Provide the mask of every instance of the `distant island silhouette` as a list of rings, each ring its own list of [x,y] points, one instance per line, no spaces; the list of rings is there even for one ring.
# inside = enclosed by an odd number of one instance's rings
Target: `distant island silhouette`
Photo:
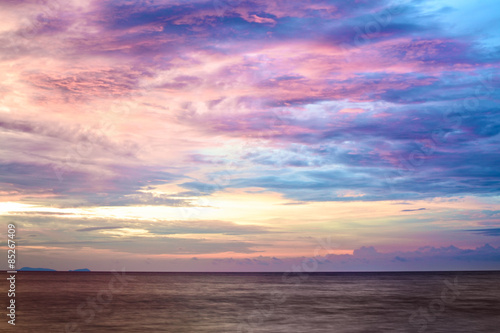
[[[18,271],[46,271],[55,272],[58,270],[46,268],[37,268],[27,267],[23,267]],[[91,270],[87,268],[83,268],[81,269],[69,270],[69,272],[90,272]]]

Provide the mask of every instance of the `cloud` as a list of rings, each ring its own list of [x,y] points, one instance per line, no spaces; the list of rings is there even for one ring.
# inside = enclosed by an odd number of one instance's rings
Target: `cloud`
[[[423,247],[414,251],[400,251],[380,252],[370,246],[365,247],[355,250],[357,255],[343,254],[333,254],[313,256],[292,256],[282,257],[258,255],[253,251],[254,256],[238,257],[225,256],[214,259],[197,256],[195,261],[191,255],[198,251],[202,253],[216,249],[223,252],[228,244],[204,244],[182,239],[178,243],[177,239],[164,239],[179,248],[169,251],[164,248],[165,253],[185,254],[190,257],[177,258],[173,259],[154,256],[159,252],[155,246],[152,253],[140,248],[140,244],[130,240],[127,241],[131,247],[130,253],[101,251],[98,258],[92,258],[92,265],[78,255],[84,255],[88,256],[87,252],[72,251],[73,255],[66,263],[63,259],[57,266],[73,265],[77,259],[93,270],[109,270],[109,262],[120,261],[124,260],[143,270],[154,267],[156,271],[199,272],[226,272],[230,271],[243,272],[286,272],[287,281],[297,281],[293,278],[299,275],[303,277],[310,273],[317,272],[396,271],[455,271],[498,270],[498,262],[500,258],[500,247],[496,248],[488,244],[472,249],[462,249],[454,246],[444,247]],[[44,253],[44,248],[36,249],[37,254]],[[31,255],[31,249],[26,246],[25,251]],[[131,257],[131,253],[140,254],[140,256]],[[68,252],[65,251],[61,256],[62,260]],[[242,251],[249,251],[242,245],[235,246],[242,246]],[[200,251],[203,247],[207,247],[204,251]],[[252,252],[239,252],[251,254]],[[186,247],[181,247],[184,242]]]
[[[71,213],[61,212],[57,212],[39,211],[21,211],[17,212],[9,212],[9,214],[18,215],[26,215],[45,216],[49,215],[48,216],[54,215],[52,216],[68,216],[73,214]]]
[[[474,229],[468,230],[482,235],[491,236],[500,236],[500,228],[490,228],[488,229]]]
[[[36,87],[51,92],[51,95],[55,95],[60,94],[63,99],[67,102],[74,102],[82,99],[97,98],[102,97],[109,98],[130,95],[138,85],[140,75],[145,75],[139,71],[134,71],[126,67],[124,68],[117,68],[89,71],[58,73],[34,73],[26,74],[25,80]]]
[[[213,260],[218,270],[231,269],[247,271],[282,271],[291,272],[291,267],[300,267],[304,263],[311,267],[317,267],[315,271],[418,271],[422,270],[431,271],[458,270],[463,271],[481,269],[490,270],[498,268],[497,263],[500,258],[500,247],[495,248],[487,244],[472,250],[462,249],[453,246],[437,248],[433,247],[425,247],[415,251],[401,252],[379,252],[373,247],[364,247],[355,250],[353,255],[345,254],[341,255],[331,254],[325,256],[294,258],[283,258],[277,261],[270,257],[244,258],[232,258]],[[310,272],[300,271],[296,274]]]
[[[16,214],[0,216],[2,220],[14,221],[19,228],[30,229],[30,235],[22,237],[23,244],[28,247],[59,247],[67,250],[71,249],[75,250],[90,248],[115,251],[116,253],[151,254],[212,254],[224,252],[245,253],[252,253],[259,252],[258,248],[267,244],[256,241],[241,240],[239,236],[268,234],[273,231],[268,228],[256,225],[241,225],[233,222],[212,220],[192,220],[188,221],[168,220],[106,219],[88,215],[83,217],[67,215],[61,216],[41,214]]]
[[[83,250],[81,249],[109,250],[116,253],[122,254],[126,253],[135,255],[139,254],[154,255],[182,255],[205,254],[213,254],[230,252],[235,253],[245,253],[249,254],[259,252],[259,251],[252,248],[263,245],[259,243],[236,241],[213,241],[204,239],[182,238],[175,237],[149,238],[146,240],[140,237],[122,237],[124,238],[101,241],[67,241],[39,242],[35,243],[30,241],[26,246],[57,247],[64,249]]]
[[[0,165],[0,183],[5,184],[6,189],[11,188],[16,190],[31,202],[44,202],[51,201],[52,205],[63,207],[73,206],[74,207],[100,205],[114,206],[143,205],[160,205],[178,207],[184,207],[191,206],[190,200],[175,198],[165,194],[157,194],[141,192],[146,186],[152,186],[169,183],[182,177],[171,173],[148,169],[143,167],[139,169],[134,167],[108,165],[106,171],[89,168],[84,163],[78,168],[68,164],[10,163]],[[105,193],[98,191],[103,185],[107,187]]]
[[[247,169],[227,187],[259,186],[297,201],[341,201],[415,199],[459,195],[495,195],[498,181],[496,150],[500,121],[495,102],[500,84],[495,74],[499,58],[477,46],[481,36],[455,37],[439,20],[450,11],[429,9],[421,16],[424,6],[408,3],[399,6],[387,1],[352,3],[321,1],[267,3],[260,1],[198,1],[193,3],[99,2],[75,11],[73,7],[52,6],[44,14],[46,24],[35,24],[30,44],[7,38],[20,56],[31,57],[38,52],[53,60],[54,67],[26,62],[16,71],[19,75],[4,84],[7,110],[16,110],[22,105],[39,108],[36,120],[28,111],[0,113],[0,127],[5,136],[5,152],[12,189],[24,181],[15,169],[30,168],[47,175],[50,163],[70,179],[63,185],[33,180],[33,193],[56,193],[62,199],[69,199],[69,187],[76,188],[71,205],[95,205],[103,201],[96,193],[106,193],[103,205],[145,205],[190,206],[190,201],[164,194],[142,193],[139,185],[149,182],[141,176],[175,161],[184,196],[209,196],[224,188],[200,179],[214,171],[202,166],[204,151],[214,144],[212,139],[258,141],[236,157]],[[14,17],[22,10],[30,12],[34,24],[42,7],[29,2],[7,7]],[[127,102],[127,113],[104,118],[120,102]],[[157,144],[140,167],[136,164],[148,142]],[[69,145],[92,151],[82,158],[68,151]],[[97,125],[96,117],[108,119],[112,129]],[[72,13],[68,22],[57,21],[59,12]],[[168,148],[176,151],[171,160],[159,152]],[[222,166],[230,159],[223,157],[209,162]],[[99,192],[93,180],[103,169]],[[343,192],[357,187],[357,196],[343,196]],[[50,34],[52,50],[47,50],[44,38]],[[365,31],[370,25],[378,27],[376,34]],[[181,174],[195,169],[198,174],[194,177]],[[20,26],[11,27],[10,34],[19,33]],[[27,184],[20,184],[23,193],[28,193]]]
[[[58,226],[59,230],[70,233],[70,226],[85,226],[87,227],[75,229],[75,231],[80,232],[120,229],[145,231],[150,236],[198,234],[244,235],[261,234],[273,233],[272,228],[257,225],[241,224],[229,221],[213,220],[159,220],[117,219],[119,218],[107,219],[90,215],[78,216],[78,214],[70,213],[59,214],[55,213],[46,214],[46,212],[26,211],[14,212],[1,216],[3,218],[10,218],[31,225],[37,224],[44,225],[50,224]],[[100,237],[106,237],[102,233]],[[96,225],[91,227],[86,225]]]
[[[402,212],[406,212],[419,211],[426,210],[426,208],[421,208],[417,209],[411,209],[401,210]]]
[[[118,226],[111,226],[109,227],[90,227],[86,228],[78,229],[75,231],[81,232],[85,232],[99,230],[104,230],[119,229],[124,227]]]
[[[165,221],[162,226],[157,226],[149,229],[151,233],[160,235],[177,234],[214,234],[237,235],[265,234],[270,232],[267,228],[255,225],[239,225],[233,222],[208,220],[210,221]]]

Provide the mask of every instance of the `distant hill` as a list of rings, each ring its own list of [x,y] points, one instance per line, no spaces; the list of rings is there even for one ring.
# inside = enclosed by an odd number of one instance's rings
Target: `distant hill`
[[[26,267],[22,267],[22,268],[18,270],[21,271],[51,271],[55,272],[57,270],[46,268],[38,268]]]
[[[48,271],[53,272],[57,271],[55,269],[43,268],[23,267],[17,271]],[[91,272],[91,270],[87,268],[81,268],[83,269],[68,270],[71,272]]]

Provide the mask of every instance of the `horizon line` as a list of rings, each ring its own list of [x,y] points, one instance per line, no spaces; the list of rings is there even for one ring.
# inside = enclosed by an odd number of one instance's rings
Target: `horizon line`
[[[115,270],[105,271],[81,271],[59,270],[18,270],[17,273],[21,272],[36,273],[114,273],[118,272],[135,273],[176,273],[187,274],[191,273],[202,274],[212,273],[219,274],[246,274],[250,273],[283,274],[287,273],[292,274],[299,274],[297,273],[306,274],[329,273],[442,273],[459,272],[463,273],[486,272],[500,272],[500,269],[495,269],[491,270],[485,269],[483,270],[418,270],[406,271],[402,270],[396,271],[325,271],[307,272],[303,273],[299,272],[281,271],[119,271]],[[8,270],[1,270],[1,272],[8,273]]]

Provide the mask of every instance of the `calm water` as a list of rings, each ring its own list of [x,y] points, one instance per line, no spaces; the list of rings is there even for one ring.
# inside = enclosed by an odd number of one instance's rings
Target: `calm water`
[[[500,272],[420,273],[320,273],[286,276],[280,273],[235,274],[231,273],[127,273],[119,278],[111,273],[19,272],[17,276],[17,317],[15,328],[6,324],[5,314],[0,326],[0,331],[33,332],[271,332],[447,332],[500,332]],[[2,283],[1,295],[6,295],[6,283]]]

